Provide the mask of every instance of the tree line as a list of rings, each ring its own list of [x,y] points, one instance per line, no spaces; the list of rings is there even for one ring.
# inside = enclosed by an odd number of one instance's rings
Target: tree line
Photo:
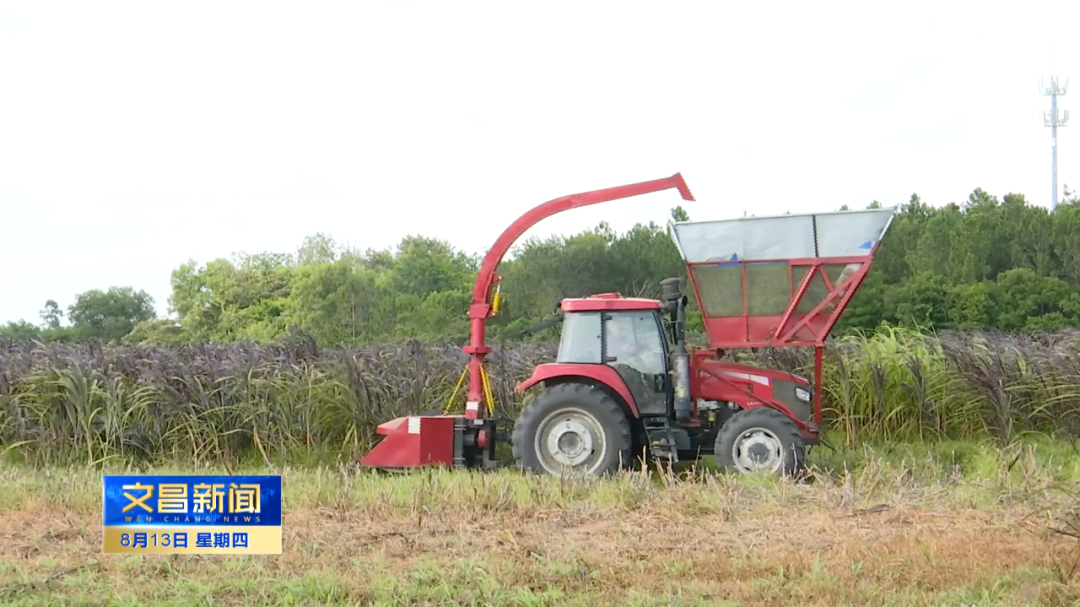
[[[329,348],[416,339],[462,343],[468,336],[467,306],[481,256],[464,254],[445,241],[409,234],[392,250],[364,250],[341,246],[325,234],[314,234],[292,253],[239,254],[201,264],[192,259],[172,271],[169,307],[175,318],[157,318],[151,296],[130,286],[82,292],[64,312],[54,299],[45,303],[39,322],[15,321],[0,327],[0,337],[72,342],[89,341],[159,344],[242,341],[271,342],[301,331]],[[1021,194],[1006,194],[1001,200],[978,188],[965,201],[934,208],[915,195],[900,207],[867,278],[834,332],[872,331],[884,325],[1017,332],[1052,330],[1080,324],[1080,196],[1067,190],[1055,213],[1028,203]],[[552,316],[560,298],[612,291],[641,296],[659,297],[661,279],[687,274],[666,226],[651,222],[617,234],[605,223],[578,233],[520,241],[500,267],[506,298],[503,313],[490,324],[492,340],[544,339],[544,335],[525,337],[524,330]],[[676,206],[670,217],[675,221],[689,220],[686,210]],[[700,318],[692,301],[690,327],[700,329]]]

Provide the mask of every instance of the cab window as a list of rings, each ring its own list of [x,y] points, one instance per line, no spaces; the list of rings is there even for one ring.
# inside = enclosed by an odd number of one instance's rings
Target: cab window
[[[617,359],[610,364],[623,364],[645,374],[662,374],[666,372],[663,344],[659,326],[654,312],[649,311],[613,312],[606,325],[606,356]]]
[[[576,312],[565,314],[562,329],[557,362],[562,363],[601,363],[601,321],[599,312]]]

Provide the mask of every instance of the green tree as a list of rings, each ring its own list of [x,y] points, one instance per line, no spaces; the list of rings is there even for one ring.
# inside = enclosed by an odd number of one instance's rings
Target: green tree
[[[178,345],[189,341],[182,327],[175,321],[171,319],[155,319],[138,322],[130,332],[121,339],[121,343],[130,344],[155,345]]]
[[[41,328],[25,320],[11,321],[0,327],[0,338],[4,338],[13,341],[41,340],[42,336],[42,332]]]
[[[1022,330],[1076,324],[1080,316],[1080,202],[1070,190],[1054,215],[1011,192],[1000,199],[977,187],[963,202],[932,206],[913,193],[899,208],[867,278],[835,332],[875,328],[884,323],[914,323],[922,326]],[[343,248],[323,233],[307,236],[294,255],[268,253],[212,261],[201,267],[192,261],[174,270],[171,304],[186,339],[278,339],[296,325],[328,345],[359,344],[416,337],[461,341],[468,333],[467,307],[479,260],[456,250],[446,242],[413,234],[390,250]],[[683,207],[674,207],[666,226],[643,222],[618,235],[606,223],[574,233],[519,242],[498,268],[503,277],[504,313],[490,322],[491,335],[512,339],[524,329],[550,316],[561,298],[610,291],[649,297],[659,297],[659,281],[673,275],[687,279],[686,270],[670,237],[670,223],[691,219]],[[688,281],[683,284],[691,302],[688,318],[692,330],[703,327]],[[875,199],[868,208],[883,206]]]
[[[56,330],[60,328],[63,314],[55,300],[48,299],[40,313],[43,325],[42,326],[46,329]]]
[[[330,263],[325,262],[299,266],[294,275],[289,300],[289,319],[314,336],[319,343],[332,346],[338,346],[373,342],[386,335],[393,326],[392,319],[386,319],[377,312],[378,302],[388,293],[380,288],[378,272],[343,259]]]
[[[332,263],[338,258],[339,254],[338,247],[333,238],[320,232],[305,238],[297,253],[297,265],[301,266],[320,263]]]
[[[75,336],[81,340],[98,339],[108,342],[118,341],[130,332],[137,323],[155,318],[154,301],[144,290],[137,291],[130,287],[112,287],[105,291],[96,289],[80,294],[68,309],[68,317],[72,322],[72,326]]]

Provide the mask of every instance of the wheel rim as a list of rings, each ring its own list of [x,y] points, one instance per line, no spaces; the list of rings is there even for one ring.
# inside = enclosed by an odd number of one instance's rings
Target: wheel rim
[[[732,447],[732,458],[737,469],[741,472],[747,473],[763,471],[777,471],[783,463],[783,446],[776,434],[765,428],[753,428],[745,431],[738,436]]]
[[[535,438],[534,447],[541,465],[550,474],[560,476],[583,472],[593,472],[602,462],[606,454],[607,445],[602,426],[595,416],[581,409],[573,408],[558,411],[547,416],[540,424]]]

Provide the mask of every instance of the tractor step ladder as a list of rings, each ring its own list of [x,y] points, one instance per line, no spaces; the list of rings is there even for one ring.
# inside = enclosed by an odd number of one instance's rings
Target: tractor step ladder
[[[648,438],[650,455],[657,461],[674,463],[678,463],[677,444],[673,435],[670,420],[666,417],[660,418],[646,418],[644,422],[646,434]]]

